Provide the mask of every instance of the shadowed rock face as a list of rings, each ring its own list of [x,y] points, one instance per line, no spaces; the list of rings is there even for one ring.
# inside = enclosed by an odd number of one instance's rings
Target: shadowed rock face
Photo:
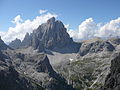
[[[5,58],[9,58],[4,54],[3,53],[2,51],[4,50],[7,50],[8,48],[11,49],[9,46],[7,46],[1,38],[0,36],[0,61],[4,61]]]
[[[5,49],[9,48],[4,42],[1,38],[0,36],[0,50],[7,50]]]
[[[23,41],[21,43],[21,47],[26,47],[31,45],[31,39],[32,39],[30,35],[28,34],[30,33],[26,33],[26,34]]]
[[[29,79],[26,78],[19,74],[14,68],[15,67],[9,66],[7,66],[6,63],[5,63],[1,61],[0,62],[0,90],[36,90],[37,88],[37,87],[34,83],[32,84]],[[42,87],[40,87],[40,85],[38,90],[43,90]]]
[[[9,58],[5,55],[4,55],[2,51],[0,49],[0,60],[3,61],[4,61],[5,58]]]
[[[103,86],[102,90],[120,90],[120,53],[117,53],[113,55],[113,60],[112,58],[111,64],[110,73],[107,75],[104,86]]]
[[[49,73],[54,73],[54,71],[52,67],[49,62],[49,60],[47,56],[45,56],[44,55],[43,60],[41,60],[37,61],[36,66],[36,71],[41,72],[48,73],[51,72]]]

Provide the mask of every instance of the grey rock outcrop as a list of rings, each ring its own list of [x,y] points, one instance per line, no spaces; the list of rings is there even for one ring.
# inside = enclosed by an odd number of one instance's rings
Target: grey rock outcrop
[[[104,52],[108,51],[112,51],[116,49],[115,48],[110,42],[106,41],[97,41],[88,43],[84,42],[81,46],[79,52],[80,55],[83,56],[89,53],[98,53],[104,51]]]
[[[49,73],[54,73],[54,71],[52,67],[49,62],[49,60],[47,56],[44,56],[42,60],[38,60],[36,64],[36,71],[40,72]]]
[[[104,86],[103,86],[102,90],[120,90],[120,51],[119,53],[115,53],[112,57],[113,58],[111,62],[110,73],[107,75]]]
[[[67,89],[72,90],[74,90],[71,86],[67,84],[65,79],[63,78],[58,74],[54,71],[49,61],[48,57],[44,54],[36,53],[37,54],[27,53],[29,54],[25,53],[25,55],[23,51],[23,53],[19,51],[16,52],[11,50],[12,51],[9,51],[7,52],[10,57],[11,55],[12,64],[14,67],[18,72],[31,80],[32,79],[35,83],[40,85],[43,88],[49,90],[69,90]],[[31,90],[30,88],[29,90]],[[34,90],[33,88],[32,90]]]
[[[5,63],[0,61],[0,90],[29,90],[33,88],[30,82],[23,77],[19,75],[17,71],[12,67],[8,67]]]
[[[14,49],[17,49],[21,47],[21,40],[16,38],[16,39],[9,44],[10,47]]]
[[[114,45],[119,45],[120,43],[120,38],[118,37],[114,38],[112,38],[108,40],[108,41]]]
[[[6,49],[11,47],[7,46],[1,38],[0,36],[0,50],[6,50]]]
[[[32,39],[30,35],[28,34],[30,33],[26,33],[26,34],[23,41],[21,43],[21,47],[27,47],[31,45],[31,39]]]
[[[1,57],[0,57],[0,90],[36,90],[36,89],[40,90],[44,90],[40,85],[36,85],[38,84],[31,79],[27,77],[25,77],[25,75],[19,73],[15,70],[14,66],[7,63],[8,59],[7,58],[7,62],[5,57]],[[2,54],[3,55],[5,56],[3,53]],[[1,56],[1,53],[0,55]]]

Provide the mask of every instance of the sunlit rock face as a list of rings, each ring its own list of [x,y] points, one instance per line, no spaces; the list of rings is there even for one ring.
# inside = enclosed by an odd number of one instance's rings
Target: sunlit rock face
[[[100,40],[93,42],[88,42],[90,43],[84,42],[81,46],[79,52],[80,55],[83,56],[91,53],[95,53],[104,52],[111,51],[115,50],[115,48],[110,42],[106,41],[98,41]]]

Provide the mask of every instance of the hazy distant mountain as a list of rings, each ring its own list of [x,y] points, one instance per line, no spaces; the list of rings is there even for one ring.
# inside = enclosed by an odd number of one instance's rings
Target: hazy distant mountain
[[[20,48],[21,46],[21,40],[16,38],[16,39],[9,44],[10,47],[14,49]]]

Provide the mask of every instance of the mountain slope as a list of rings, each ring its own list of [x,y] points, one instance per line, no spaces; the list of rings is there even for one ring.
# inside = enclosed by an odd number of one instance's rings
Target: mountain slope
[[[8,66],[3,62],[0,61],[0,90],[34,90],[38,89],[39,90],[43,90],[43,88],[35,83],[31,82],[31,80],[27,78],[22,75],[19,74],[12,66]]]
[[[104,87],[103,85],[102,90],[120,90],[120,52],[116,52],[118,53],[113,54],[111,63],[110,72],[107,76],[105,82]]]
[[[23,52],[21,47],[21,49],[13,50],[12,49],[0,50],[0,84],[0,90],[34,90],[46,90],[44,89],[51,90],[74,90],[72,86],[67,84],[65,79],[57,73],[54,70],[49,62],[49,61],[48,57],[44,54],[36,52],[35,51],[31,49],[31,52],[29,49],[29,52]],[[7,47],[7,45],[5,45],[1,39],[1,41],[3,44],[1,44]],[[27,48],[22,48],[26,51]],[[35,53],[32,53],[33,52]]]
[[[13,57],[11,58],[12,60],[12,64],[19,73],[22,74],[27,77],[33,80],[37,83],[41,85],[44,88],[50,90],[57,90],[55,89],[60,90],[58,89],[63,90],[73,90],[73,88],[71,86],[67,85],[67,84],[64,78],[63,78],[53,70],[52,66],[50,65],[48,57],[44,54],[41,54],[36,52],[35,54],[31,53],[26,53],[25,55],[23,51],[23,53],[19,51],[14,51],[16,50],[12,51],[13,50],[6,52],[10,55],[9,56]]]
[[[55,67],[55,69],[67,79],[68,83],[70,83],[76,89],[81,90],[85,89],[86,90],[97,90],[102,86],[104,85],[105,81],[105,79],[110,71],[111,59],[112,58],[115,56],[111,55],[115,52],[120,50],[119,44],[120,46],[119,38],[114,39],[110,38],[112,39],[105,40],[99,39],[83,41],[81,45],[80,49],[77,56],[76,57],[78,58],[69,58],[67,62],[66,63],[62,63]],[[110,90],[112,90],[111,88]]]

